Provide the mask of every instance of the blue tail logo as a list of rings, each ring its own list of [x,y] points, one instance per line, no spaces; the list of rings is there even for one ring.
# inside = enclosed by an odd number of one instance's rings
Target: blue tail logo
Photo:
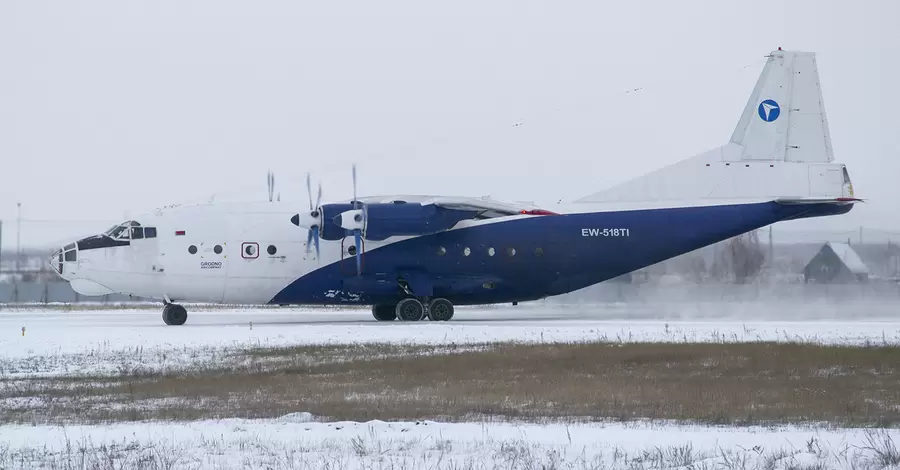
[[[759,104],[758,109],[758,113],[761,119],[766,122],[773,122],[779,117],[780,113],[780,107],[776,101],[768,99]]]

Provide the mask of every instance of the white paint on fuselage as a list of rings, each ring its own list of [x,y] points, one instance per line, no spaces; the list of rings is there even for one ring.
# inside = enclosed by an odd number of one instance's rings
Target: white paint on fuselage
[[[131,245],[78,251],[78,262],[64,268],[63,277],[69,280],[87,280],[106,287],[114,292],[161,299],[167,296],[174,301],[221,302],[243,304],[265,303],[293,281],[318,268],[346,259],[355,272],[355,260],[348,254],[348,248],[353,245],[353,236],[337,241],[320,240],[320,262],[313,247],[307,252],[307,228],[294,226],[289,219],[298,212],[296,206],[280,202],[264,203],[230,203],[181,206],[163,209],[134,218],[142,227],[156,227],[156,238],[131,240]],[[364,241],[364,251],[410,237],[396,237],[383,241]],[[255,248],[253,257],[244,253],[245,243],[252,243]],[[194,255],[189,252],[190,246],[198,248]],[[275,254],[268,254],[269,246],[274,246]],[[73,288],[77,288],[80,282],[73,282]],[[83,294],[95,295],[94,291]]]
[[[307,251],[307,228],[294,226],[289,219],[298,212],[295,205],[283,202],[262,202],[258,203],[217,203],[181,206],[162,209],[134,218],[142,227],[156,227],[156,237],[131,240],[130,245],[79,251],[77,263],[68,263],[62,274],[77,291],[84,285],[92,288],[81,293],[96,296],[101,286],[113,292],[145,297],[181,301],[245,304],[266,303],[292,282],[317,269],[338,262],[346,262],[348,275],[355,272],[355,260],[347,250],[353,243],[352,235],[337,241],[320,240],[320,260],[312,247]],[[601,213],[617,210],[636,210],[760,202],[764,200],[722,200],[718,201],[693,201],[634,203],[580,203],[549,207],[559,213]],[[451,230],[509,221],[527,217],[546,217],[551,224],[553,216],[512,215],[481,220],[464,220]],[[364,240],[364,253],[386,245],[411,238],[404,235],[380,241]],[[255,255],[248,255],[244,252],[245,244],[253,244]],[[198,248],[194,254],[188,252],[191,246]],[[275,247],[274,255],[267,252],[270,246]]]

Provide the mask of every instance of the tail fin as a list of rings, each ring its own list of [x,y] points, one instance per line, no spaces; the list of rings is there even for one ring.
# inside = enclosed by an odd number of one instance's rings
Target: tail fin
[[[815,54],[806,52],[780,51],[771,54],[746,105],[730,142],[743,147],[739,160],[755,160],[818,163],[831,163],[834,159],[827,119],[824,107]]]
[[[785,51],[780,49],[771,53],[751,94],[729,142],[722,146],[655,171],[607,190],[584,197],[577,202],[673,200],[689,200],[715,198],[834,198],[855,196],[844,164],[833,163],[834,157],[814,53]]]

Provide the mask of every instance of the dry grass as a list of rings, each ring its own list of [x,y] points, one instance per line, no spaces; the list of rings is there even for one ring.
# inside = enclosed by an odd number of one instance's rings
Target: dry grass
[[[92,422],[114,420],[222,418],[226,417],[272,417],[302,410],[335,420],[441,419],[458,421],[471,417],[590,419],[677,419],[719,424],[826,422],[842,425],[892,425],[900,420],[900,347],[854,347],[775,343],[699,344],[645,344],[593,343],[540,345],[502,344],[452,347],[408,346],[394,345],[320,346],[248,351],[236,356],[232,367],[159,376],[146,375],[109,378],[35,379],[0,382],[0,422]]]

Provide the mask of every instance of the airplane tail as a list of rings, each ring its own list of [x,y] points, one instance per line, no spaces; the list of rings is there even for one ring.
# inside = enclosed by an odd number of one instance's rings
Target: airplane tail
[[[681,161],[600,192],[581,198],[576,202],[596,202],[716,199],[749,199],[770,198],[794,201],[855,198],[846,165],[833,162],[834,156],[822,95],[815,55],[809,52],[784,51],[780,49],[771,53],[751,94],[729,142],[722,146]]]

